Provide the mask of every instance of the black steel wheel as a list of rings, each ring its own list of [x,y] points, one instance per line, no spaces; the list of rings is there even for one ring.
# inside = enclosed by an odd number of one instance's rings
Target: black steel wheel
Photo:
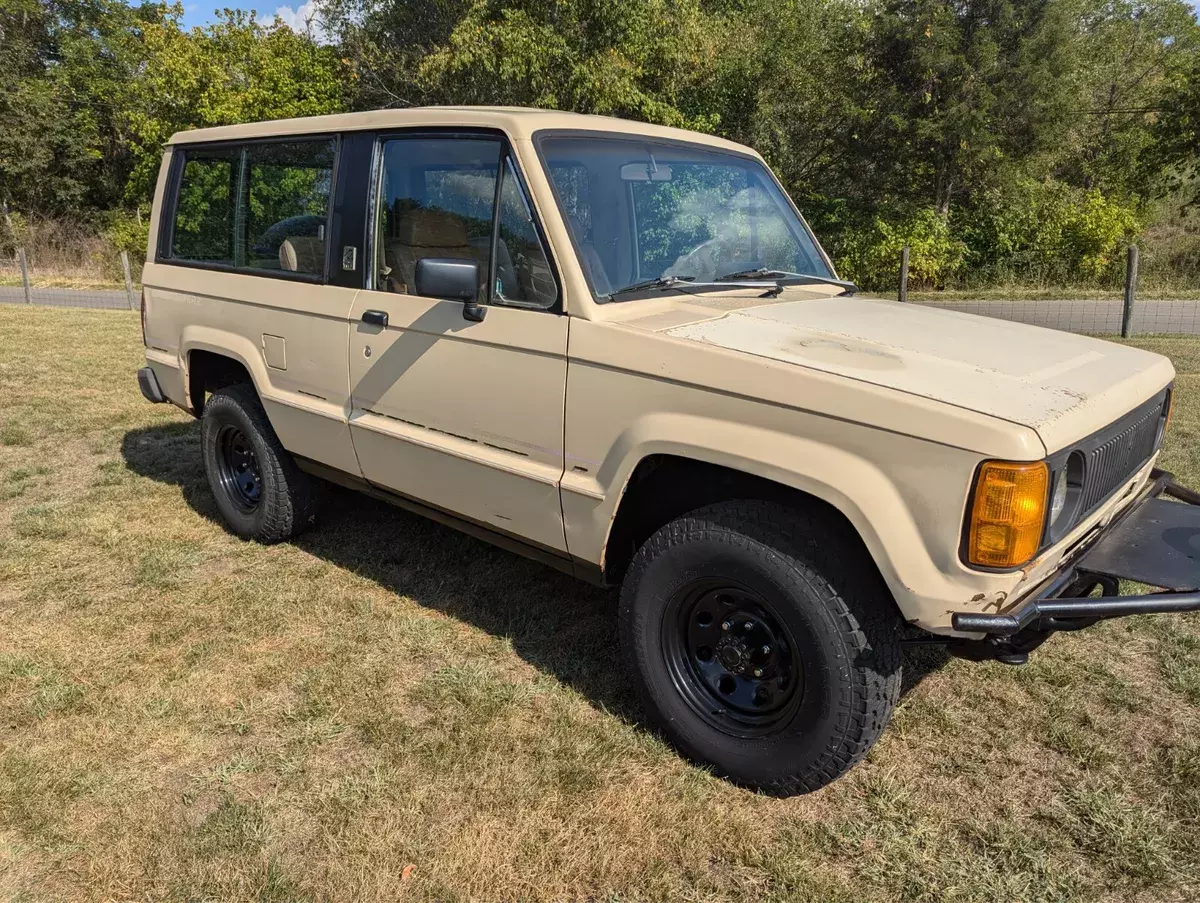
[[[253,511],[260,503],[262,492],[262,480],[257,457],[251,443],[236,425],[223,425],[216,436],[218,479],[221,487],[231,502],[242,510],[248,512]]]
[[[867,550],[849,525],[826,513],[757,500],[736,500],[703,507],[669,522],[650,537],[635,554],[623,581],[620,608],[620,635],[646,713],[672,743],[688,757],[737,782],[779,795],[814,790],[830,783],[864,757],[883,730],[898,697],[901,681],[900,638],[903,620]]]
[[[317,508],[316,483],[299,469],[276,435],[253,387],[244,383],[221,388],[207,400],[202,417],[201,442],[206,473],[218,510],[232,531],[241,537],[265,543],[279,542],[297,534],[314,522]]]
[[[679,589],[664,609],[663,649],[676,689],[699,717],[718,729],[736,736],[751,737],[769,733],[788,721],[803,692],[803,676],[795,643],[780,618],[762,595],[747,588],[712,579],[696,581]]]

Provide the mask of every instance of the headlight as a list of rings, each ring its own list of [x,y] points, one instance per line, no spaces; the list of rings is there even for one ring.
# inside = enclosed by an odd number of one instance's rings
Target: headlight
[[[1054,488],[1051,495],[1049,520],[1051,524],[1056,524],[1065,509],[1067,498],[1067,484],[1066,473],[1058,475],[1054,482]]]
[[[1161,415],[1159,421],[1155,444],[1156,449],[1161,448],[1165,435],[1165,433],[1170,423],[1173,411],[1174,399],[1174,387],[1168,389],[1166,401]]]
[[[970,564],[996,568],[1012,568],[1025,564],[1035,555],[1040,545],[1045,522],[1048,497],[1049,471],[1045,462],[1023,463],[989,461],[980,466],[971,506],[966,557]]]
[[[1083,453],[1077,450],[1071,453],[1062,467],[1057,469],[1053,475],[1054,485],[1051,495],[1050,512],[1048,520],[1049,530],[1048,542],[1056,542],[1068,533],[1076,524],[1082,499],[1085,461]]]

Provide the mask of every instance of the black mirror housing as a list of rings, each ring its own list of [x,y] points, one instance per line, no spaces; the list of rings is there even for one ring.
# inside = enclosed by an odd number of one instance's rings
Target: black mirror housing
[[[477,300],[479,284],[479,264],[477,260],[462,258],[424,258],[417,261],[415,273],[416,293],[421,296],[466,302],[470,303]]]
[[[464,258],[422,258],[417,263],[415,273],[416,290],[418,295],[464,302],[463,318],[476,322],[483,321],[487,309],[478,304],[479,276],[479,264],[476,260]]]

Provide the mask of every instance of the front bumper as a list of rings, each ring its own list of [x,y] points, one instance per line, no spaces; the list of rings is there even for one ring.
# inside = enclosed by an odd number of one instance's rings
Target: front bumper
[[[1030,652],[1056,631],[1082,629],[1104,619],[1140,614],[1200,611],[1200,494],[1179,485],[1168,472],[1155,470],[1147,487],[1084,551],[1040,585],[1018,609],[1001,614],[957,612],[952,615],[952,627],[961,632],[984,634],[982,640],[951,642],[951,651],[964,657],[1022,663]],[[1163,588],[1163,592],[1129,596],[1119,596],[1119,580],[1129,580]],[[1102,596],[1089,597],[1099,587]],[[1168,501],[1161,496],[1170,496],[1178,501]]]

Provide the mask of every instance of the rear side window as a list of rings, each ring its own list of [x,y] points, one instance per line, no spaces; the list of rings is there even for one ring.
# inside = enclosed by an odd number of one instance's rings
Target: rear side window
[[[171,248],[171,258],[232,266],[234,262],[233,248],[235,200],[238,189],[240,150],[218,150],[212,151],[186,152],[176,201]]]
[[[331,186],[336,147],[334,139],[324,139],[250,143],[245,145],[184,150],[167,259],[249,271],[264,275],[290,273],[319,277],[325,273],[326,239]]]

